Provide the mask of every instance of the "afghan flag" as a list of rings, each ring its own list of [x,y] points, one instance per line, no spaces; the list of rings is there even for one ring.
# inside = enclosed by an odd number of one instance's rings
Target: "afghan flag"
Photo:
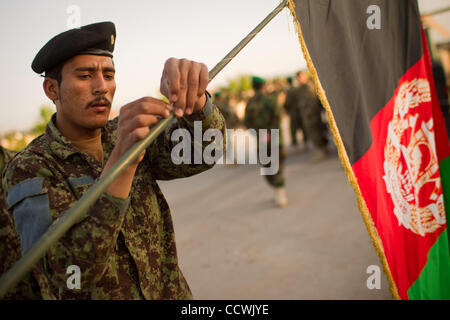
[[[432,76],[431,62],[426,39],[421,23],[417,0],[295,0],[288,3],[294,18],[302,49],[315,82],[318,94],[327,112],[331,130],[350,183],[356,192],[359,208],[389,281],[393,297],[403,299],[450,299],[450,258],[448,229],[446,222],[450,215],[450,147]]]

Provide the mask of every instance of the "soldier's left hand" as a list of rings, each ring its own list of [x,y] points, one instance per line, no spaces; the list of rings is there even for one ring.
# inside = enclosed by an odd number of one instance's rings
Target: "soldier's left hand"
[[[207,66],[205,64],[183,59],[170,58],[166,61],[162,75],[160,89],[161,93],[168,98],[174,109],[174,113],[178,118],[185,114],[190,115],[192,112],[201,110],[205,106],[206,100],[205,90],[209,82],[209,75]]]

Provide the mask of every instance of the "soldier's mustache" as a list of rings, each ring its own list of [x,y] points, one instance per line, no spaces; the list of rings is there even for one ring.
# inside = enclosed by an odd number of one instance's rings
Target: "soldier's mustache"
[[[87,104],[86,109],[87,109],[94,105],[103,105],[109,107],[111,106],[111,102],[105,97],[99,97],[91,101]]]

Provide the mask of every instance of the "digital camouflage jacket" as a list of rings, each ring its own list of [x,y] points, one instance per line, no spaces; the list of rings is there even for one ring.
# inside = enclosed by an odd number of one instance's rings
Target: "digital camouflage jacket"
[[[248,100],[245,111],[244,121],[244,125],[248,128],[252,128],[256,130],[263,129],[267,129],[269,134],[271,129],[280,129],[281,125],[281,109],[278,105],[276,95],[265,94],[261,91],[257,91],[253,97]],[[282,146],[283,145],[281,129],[279,135],[279,145]]]
[[[225,123],[220,111],[208,101],[209,114],[198,113],[177,120],[151,144],[136,172],[129,199],[123,200],[104,193],[92,206],[83,219],[73,226],[48,252],[34,268],[33,273],[38,282],[44,299],[187,299],[192,298],[190,289],[178,265],[174,231],[169,207],[156,181],[186,177],[205,171],[213,166],[204,164],[190,165],[186,164],[176,165],[171,162],[171,151],[176,142],[171,141],[171,133],[180,126],[193,132],[193,120],[202,121],[203,131],[212,128],[220,129],[224,135]],[[57,218],[64,214],[100,176],[102,168],[100,163],[86,154],[82,153],[59,132],[52,119],[48,125],[45,133],[33,141],[8,164],[3,180],[4,186],[8,192],[8,211],[14,216],[24,251],[28,250]],[[118,122],[117,118],[108,122],[102,133],[102,143],[106,162],[115,144]],[[79,266],[81,274],[80,289],[69,289],[67,283],[70,274],[66,274],[70,265]]]
[[[244,123],[247,128],[262,129],[279,129],[281,121],[281,110],[278,105],[275,97],[271,95],[265,94],[261,92],[256,92],[254,96],[248,100],[245,112]]]

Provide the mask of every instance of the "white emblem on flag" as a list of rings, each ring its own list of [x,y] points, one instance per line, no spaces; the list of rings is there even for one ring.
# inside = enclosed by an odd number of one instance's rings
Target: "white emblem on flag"
[[[440,178],[438,161],[435,144],[433,117],[423,112],[423,104],[431,102],[430,83],[425,79],[415,79],[403,83],[399,89],[395,102],[393,118],[389,123],[386,144],[384,150],[384,179],[388,193],[390,194],[395,207],[394,212],[399,224],[417,234],[423,236],[427,233],[432,233],[442,225],[446,223],[442,187]]]

